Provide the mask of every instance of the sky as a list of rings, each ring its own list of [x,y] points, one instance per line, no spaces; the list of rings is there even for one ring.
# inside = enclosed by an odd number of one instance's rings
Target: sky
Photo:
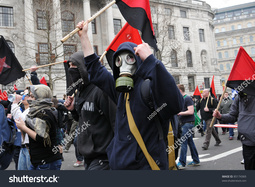
[[[209,4],[212,8],[222,8],[236,5],[241,4],[243,4],[251,2],[255,2],[255,0],[202,0]]]

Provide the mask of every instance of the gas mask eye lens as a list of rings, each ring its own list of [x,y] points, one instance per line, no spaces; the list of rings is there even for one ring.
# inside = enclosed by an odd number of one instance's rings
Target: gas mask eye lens
[[[120,67],[122,65],[121,58],[119,55],[116,59],[115,63],[117,67]]]
[[[132,54],[128,54],[126,57],[126,62],[131,65],[135,63],[136,62],[135,58]]]

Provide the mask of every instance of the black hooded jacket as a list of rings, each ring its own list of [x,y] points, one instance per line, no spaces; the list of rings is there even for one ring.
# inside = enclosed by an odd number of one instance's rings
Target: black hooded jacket
[[[87,160],[91,159],[107,157],[106,153],[106,149],[113,137],[114,133],[113,129],[114,129],[115,118],[116,106],[108,96],[99,88],[93,84],[89,84],[87,70],[84,64],[84,54],[80,51],[75,53],[70,57],[69,62],[73,62],[77,67],[81,76],[82,80],[77,87],[78,91],[75,96],[75,110],[71,111],[75,120],[79,121],[79,127],[76,131],[78,135],[78,149],[79,153],[83,155]]]

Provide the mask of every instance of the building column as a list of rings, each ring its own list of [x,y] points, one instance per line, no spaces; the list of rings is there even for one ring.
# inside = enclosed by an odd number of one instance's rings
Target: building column
[[[114,29],[113,16],[113,12],[112,7],[109,7],[106,11],[107,16],[108,32],[108,38],[109,42],[108,43],[110,44],[112,40],[113,40],[115,35],[114,33]]]
[[[91,16],[90,0],[83,0],[83,7],[84,21],[88,20]],[[90,22],[88,32],[88,36],[90,40],[92,47],[93,45],[93,40],[92,27]]]
[[[34,65],[34,62],[36,62],[36,57],[34,49],[37,49],[35,42],[35,35],[34,24],[35,22],[33,12],[33,0],[26,0],[24,1],[25,23],[25,55],[26,63],[30,65]]]
[[[62,29],[61,11],[61,9],[60,0],[54,0],[53,3],[53,20],[55,24],[54,25],[55,35],[56,43],[55,41],[55,46],[60,46],[58,47],[57,47],[55,53],[53,50],[53,52],[57,58],[56,57],[56,61],[62,61],[64,60],[63,53],[64,55],[63,45],[61,45],[61,39],[63,38]]]

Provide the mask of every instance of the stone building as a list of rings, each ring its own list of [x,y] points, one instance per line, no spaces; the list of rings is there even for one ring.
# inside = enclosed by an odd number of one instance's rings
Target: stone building
[[[210,87],[211,80],[214,74],[215,78],[216,93],[221,93],[220,74],[217,63],[214,30],[213,22],[214,14],[209,5],[202,1],[196,0],[150,0],[151,11],[154,28],[157,38],[159,51],[157,55],[165,65],[168,70],[174,77],[177,83],[181,83],[185,85],[188,94],[192,94],[198,84],[200,89]],[[62,61],[68,58],[70,54],[81,49],[79,38],[77,34],[62,44],[60,41],[64,36],[74,29],[77,23],[81,20],[86,20],[111,1],[104,0],[43,0],[45,1],[37,0],[0,0],[0,32],[8,42],[21,64],[23,68],[28,68],[34,65],[41,65],[49,63]],[[114,5],[90,23],[89,35],[90,39],[97,54],[101,55],[105,50],[115,36],[125,23],[124,19],[119,11],[117,6]],[[44,76],[53,89],[53,93],[60,98],[65,92],[65,74],[63,64],[59,64],[51,67],[39,68],[38,73],[40,78]],[[17,87],[21,89],[30,83],[24,78],[16,82]],[[108,69],[109,67],[104,57],[104,63]],[[2,86],[4,90],[8,87]],[[14,83],[9,85],[10,88]]]
[[[215,36],[216,42],[218,63],[219,69],[221,73],[221,82],[224,84],[228,78],[239,49],[241,45],[251,57],[255,60],[255,2],[250,2],[252,3],[247,3],[229,7],[218,9],[215,12],[214,27],[215,25]]]

